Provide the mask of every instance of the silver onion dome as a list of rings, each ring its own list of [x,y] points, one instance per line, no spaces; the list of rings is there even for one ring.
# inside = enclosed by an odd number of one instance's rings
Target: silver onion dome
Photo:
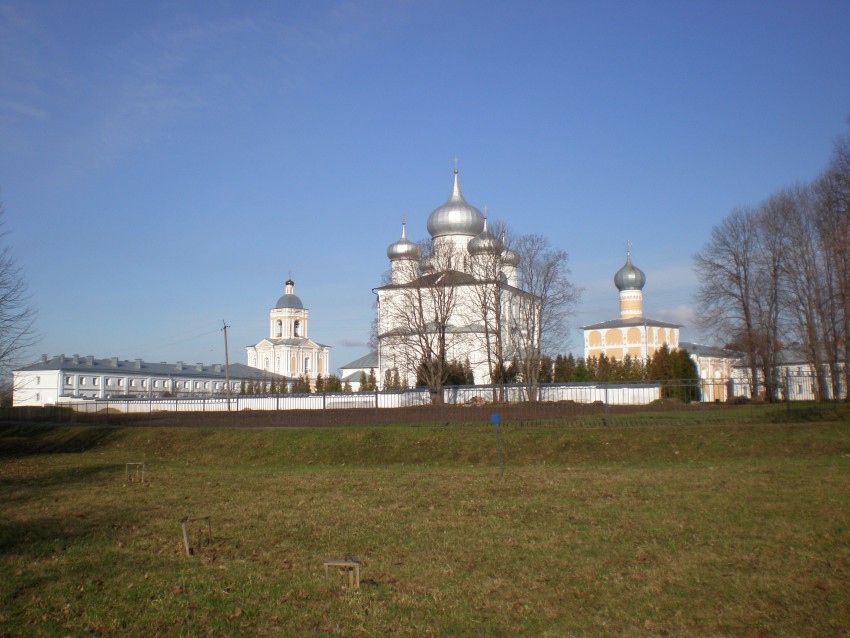
[[[302,302],[298,296],[293,293],[294,287],[294,283],[290,278],[286,282],[286,293],[279,298],[275,307],[275,309],[303,309],[304,307]]]
[[[503,252],[503,244],[496,236],[491,233],[487,227],[487,221],[485,216],[483,230],[467,243],[467,249],[471,255],[481,255],[486,254],[497,255]]]
[[[628,251],[625,265],[615,274],[614,279],[615,286],[621,291],[628,290],[641,290],[646,282],[646,277],[643,271],[631,264],[630,251]]]
[[[406,238],[406,222],[402,222],[402,231],[400,239],[389,246],[387,250],[387,256],[392,261],[403,259],[407,259],[415,261],[419,260],[421,256],[421,248],[416,244]]]
[[[507,266],[517,267],[519,265],[520,259],[519,255],[514,251],[510,249],[505,249],[502,255],[502,263]]]
[[[465,235],[473,237],[481,233],[484,227],[484,215],[478,209],[466,202],[459,187],[457,168],[454,172],[454,182],[451,194],[446,202],[432,211],[429,216],[427,223],[427,228],[432,238],[448,235]]]

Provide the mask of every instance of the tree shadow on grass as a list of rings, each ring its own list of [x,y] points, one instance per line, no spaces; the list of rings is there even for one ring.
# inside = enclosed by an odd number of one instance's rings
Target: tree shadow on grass
[[[124,479],[122,472],[126,469],[122,466],[113,464],[103,464],[95,466],[71,467],[59,469],[54,469],[34,475],[23,475],[5,471],[0,478],[0,503],[7,506],[24,503],[34,500],[45,500],[54,489],[66,490],[75,484],[86,485],[100,480],[103,475],[111,475],[115,477],[116,481]]]
[[[86,452],[99,447],[123,435],[118,429],[98,427],[78,427],[31,424],[27,425],[10,424],[0,426],[0,459],[24,457],[34,455],[76,453]]]

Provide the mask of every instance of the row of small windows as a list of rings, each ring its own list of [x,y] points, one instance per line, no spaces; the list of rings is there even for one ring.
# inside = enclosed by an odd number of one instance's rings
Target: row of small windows
[[[160,389],[207,390],[211,389],[211,382],[207,381],[201,382],[202,381],[161,380],[153,379],[151,385],[152,389]],[[101,377],[95,376],[79,376],[79,385],[83,386],[88,385],[96,387],[100,386],[101,382]],[[106,377],[104,380],[106,388],[114,387],[119,388],[124,388],[124,378],[112,378]],[[134,389],[148,389],[148,379],[129,379],[129,388]],[[226,386],[224,382],[214,382],[212,389],[217,391],[222,389]],[[66,385],[70,386],[73,385],[73,376],[65,376],[64,380]],[[239,384],[233,383],[232,388],[237,389]]]

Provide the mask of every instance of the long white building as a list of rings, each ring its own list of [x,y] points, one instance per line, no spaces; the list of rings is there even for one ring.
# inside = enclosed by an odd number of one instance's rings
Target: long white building
[[[41,360],[13,372],[13,405],[18,406],[34,406],[55,405],[63,399],[104,399],[120,397],[139,398],[157,398],[165,396],[194,397],[225,395],[227,374],[223,364],[150,363],[141,359],[121,360],[117,357],[103,358],[75,355],[70,356],[62,355],[51,357],[43,355]],[[241,364],[230,364],[229,374],[232,394],[240,392],[242,380],[261,379],[270,380],[272,375]]]

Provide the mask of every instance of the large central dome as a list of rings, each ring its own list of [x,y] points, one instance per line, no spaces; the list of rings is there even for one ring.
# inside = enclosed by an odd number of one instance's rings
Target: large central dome
[[[481,233],[484,228],[484,216],[481,211],[465,201],[459,186],[457,168],[454,172],[454,182],[451,194],[446,202],[432,211],[429,216],[427,223],[427,228],[432,238],[449,235],[465,235],[473,237]]]

